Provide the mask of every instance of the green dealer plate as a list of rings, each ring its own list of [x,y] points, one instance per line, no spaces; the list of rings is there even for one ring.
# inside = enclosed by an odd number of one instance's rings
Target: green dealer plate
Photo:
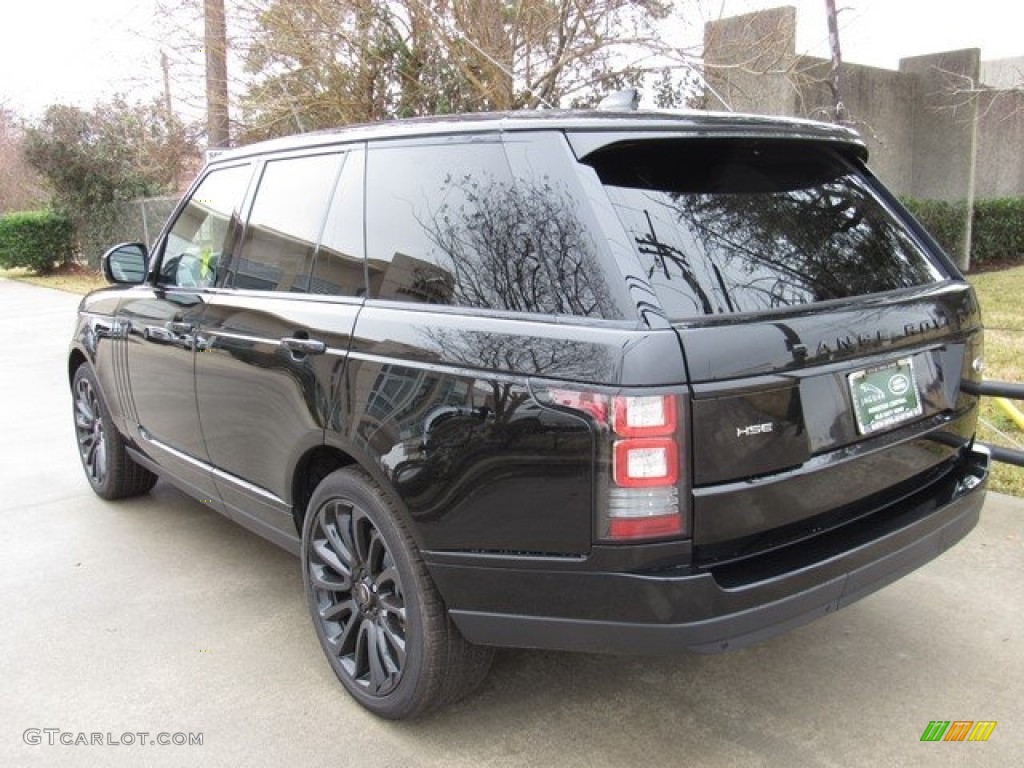
[[[923,409],[914,374],[912,358],[907,357],[890,364],[863,369],[848,375],[848,383],[859,433],[863,435],[873,433],[922,415]]]

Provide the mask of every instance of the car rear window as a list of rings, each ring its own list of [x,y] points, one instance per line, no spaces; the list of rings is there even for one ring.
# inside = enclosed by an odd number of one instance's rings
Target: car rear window
[[[596,170],[640,258],[645,274],[670,319],[778,309],[923,285],[942,279],[943,272],[876,196],[858,168],[832,148],[807,142],[685,139],[626,142],[601,149],[582,160]]]

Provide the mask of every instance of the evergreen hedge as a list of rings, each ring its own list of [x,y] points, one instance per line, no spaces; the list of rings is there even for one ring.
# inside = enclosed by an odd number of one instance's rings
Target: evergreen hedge
[[[975,201],[972,229],[971,265],[982,265],[993,262],[1018,261],[1024,264],[1024,198],[994,198]],[[955,259],[961,251],[966,228],[966,204],[962,201],[957,202],[905,198],[901,201],[947,252]]]
[[[51,211],[29,211],[11,213],[0,217],[0,268],[26,267],[40,274],[48,273],[57,265],[71,260],[74,254],[73,237],[73,227],[67,218]]]
[[[975,201],[972,233],[972,262],[982,263],[1005,260],[1016,261],[1024,264],[1024,198],[998,198]]]

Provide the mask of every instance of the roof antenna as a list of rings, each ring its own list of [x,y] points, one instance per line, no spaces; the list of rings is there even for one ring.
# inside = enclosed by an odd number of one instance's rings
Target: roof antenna
[[[612,93],[603,98],[597,106],[597,110],[608,111],[637,111],[640,99],[638,89],[634,88],[627,88]]]

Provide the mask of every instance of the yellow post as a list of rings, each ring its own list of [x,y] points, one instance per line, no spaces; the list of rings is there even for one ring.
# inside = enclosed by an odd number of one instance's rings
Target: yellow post
[[[993,399],[998,407],[999,406],[1020,430],[1024,431],[1024,414],[1018,409],[1006,398],[1001,397],[997,397]]]

